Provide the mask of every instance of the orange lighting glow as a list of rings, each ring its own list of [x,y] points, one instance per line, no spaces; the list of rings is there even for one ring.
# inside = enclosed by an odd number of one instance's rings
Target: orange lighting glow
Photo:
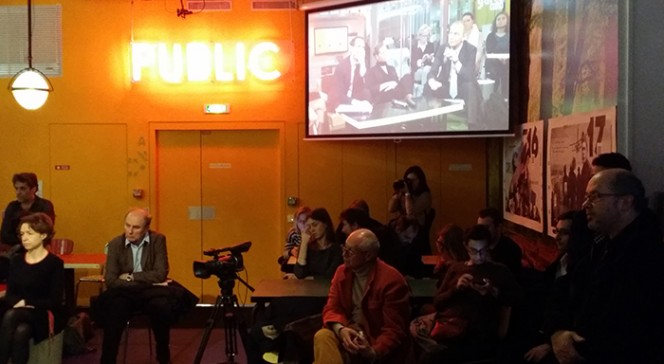
[[[132,80],[137,83],[149,77],[173,84],[188,82],[204,82],[217,81],[222,82],[245,81],[248,74],[262,81],[274,81],[281,77],[284,71],[280,67],[281,47],[273,42],[265,41],[249,46],[243,42],[225,43],[190,42],[185,44],[175,43],[170,45],[160,42],[135,42],[131,43],[132,67]]]

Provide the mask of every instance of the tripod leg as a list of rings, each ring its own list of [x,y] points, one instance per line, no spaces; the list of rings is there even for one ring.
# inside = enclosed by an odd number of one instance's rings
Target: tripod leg
[[[222,297],[218,295],[215,305],[211,314],[206,323],[206,327],[204,331],[203,336],[195,357],[194,364],[200,364],[203,355],[207,345],[212,330],[215,325],[217,318],[218,311],[222,304]]]

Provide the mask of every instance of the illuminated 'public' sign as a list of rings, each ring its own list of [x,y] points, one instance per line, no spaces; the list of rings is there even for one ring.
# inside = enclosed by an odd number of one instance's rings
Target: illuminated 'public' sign
[[[159,42],[135,42],[131,43],[132,69],[132,81],[139,82],[148,74],[168,83],[199,82],[207,82],[211,81],[228,82],[245,81],[250,75],[261,81],[272,81],[278,79],[284,73],[280,68],[279,53],[283,50],[274,42],[265,41],[248,46],[245,42],[227,43],[213,43],[197,42],[168,44]]]

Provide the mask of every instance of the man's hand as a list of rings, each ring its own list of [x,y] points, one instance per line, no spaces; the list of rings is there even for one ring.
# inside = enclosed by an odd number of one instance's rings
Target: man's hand
[[[123,281],[129,281],[133,280],[133,278],[131,274],[129,273],[123,273],[117,278]]]
[[[442,87],[442,83],[432,78],[428,80],[428,84],[430,88],[434,91]]]
[[[547,343],[536,346],[532,348],[524,355],[524,359],[529,362],[533,362],[538,363],[551,352],[551,346]]]
[[[346,351],[352,354],[358,354],[367,359],[374,362],[376,355],[375,350],[373,349],[362,331],[358,331],[351,327],[343,327],[339,332],[340,339]]]
[[[553,351],[560,364],[570,364],[582,362],[586,360],[575,350],[574,343],[585,341],[585,338],[580,336],[579,334],[573,331],[563,330],[559,330],[554,333],[551,338],[551,342]]]
[[[470,274],[469,273],[465,273],[459,277],[456,287],[458,289],[462,287],[471,287],[471,284],[474,277]]]

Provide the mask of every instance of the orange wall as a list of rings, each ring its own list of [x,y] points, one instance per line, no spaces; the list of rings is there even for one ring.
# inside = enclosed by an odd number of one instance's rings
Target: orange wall
[[[386,209],[392,181],[401,177],[402,171],[411,164],[421,164],[428,175],[438,215],[433,229],[452,221],[467,225],[473,223],[476,212],[486,202],[486,140],[354,141],[304,141],[305,69],[304,13],[300,11],[250,11],[248,2],[235,2],[232,12],[214,12],[191,15],[184,20],[175,16],[179,1],[170,1],[88,0],[69,0],[62,3],[63,71],[61,77],[49,77],[55,89],[41,110],[29,112],[18,107],[9,92],[0,92],[0,181],[5,181],[5,188],[0,189],[0,204],[14,198],[10,184],[11,174],[20,171],[35,171],[44,183],[43,196],[53,199],[57,209],[67,203],[67,215],[58,214],[57,234],[74,238],[77,252],[101,251],[107,230],[121,232],[123,212],[117,206],[155,206],[153,140],[151,125],[172,123],[174,129],[201,126],[212,129],[251,129],[255,123],[274,123],[282,133],[282,206],[281,227],[273,244],[280,245],[288,227],[287,216],[294,210],[285,203],[287,196],[297,196],[305,204],[328,207],[333,218],[355,198],[367,198],[375,218],[385,221],[389,218]],[[208,41],[242,41],[272,40],[293,45],[289,72],[272,85],[249,82],[226,85],[216,83],[169,85],[156,82],[134,84],[130,80],[129,44],[133,40],[173,42]],[[110,156],[98,152],[93,159],[66,157],[83,153],[78,146],[94,148],[101,144],[96,141],[104,138],[102,125],[123,125],[125,131],[114,137],[121,150]],[[90,197],[76,198],[78,191],[88,191],[92,183],[98,194],[113,193],[125,200],[95,212],[95,223],[90,225]],[[204,103],[229,102],[232,113],[225,115],[205,115],[202,111]],[[72,133],[68,142],[60,127],[56,146],[51,129],[64,125],[74,129],[79,125],[93,135]],[[67,175],[54,170],[55,163],[81,167],[67,185]],[[104,168],[117,168],[118,162],[123,170],[110,179],[97,177]],[[131,193],[136,187],[146,191],[143,199],[134,199]],[[169,245],[171,258],[186,246]],[[6,4],[26,5],[24,1],[8,0]],[[59,3],[39,0],[34,5]]]

